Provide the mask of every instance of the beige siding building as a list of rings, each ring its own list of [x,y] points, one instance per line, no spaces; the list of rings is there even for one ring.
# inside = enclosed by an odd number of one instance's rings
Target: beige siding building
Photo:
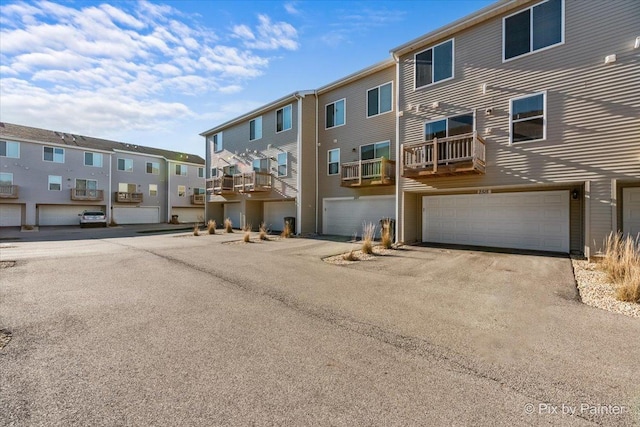
[[[633,1],[589,2],[570,0],[503,1],[392,50],[398,65],[398,129],[402,179],[398,179],[398,238],[406,242],[420,241],[593,254],[612,230],[622,230],[634,235],[640,231],[640,52],[639,43],[640,5]]]

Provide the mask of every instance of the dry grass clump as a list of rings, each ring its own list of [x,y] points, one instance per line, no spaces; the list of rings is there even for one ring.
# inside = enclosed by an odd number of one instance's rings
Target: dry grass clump
[[[365,254],[373,254],[373,241],[375,234],[375,225],[372,223],[367,223],[363,225],[363,234],[361,251]]]
[[[359,259],[354,252],[353,248],[349,253],[347,253],[343,254],[343,259],[346,261],[358,261]]]
[[[621,233],[612,233],[605,239],[604,250],[604,257],[601,264],[602,269],[606,272],[610,280],[617,286],[616,293],[616,297],[622,301],[640,303],[640,241],[629,236],[623,238]]]
[[[281,234],[281,237],[285,238],[289,238],[291,237],[293,233],[291,225],[289,222],[290,221],[285,221],[284,229]]]
[[[199,224],[197,223],[195,223],[193,229],[193,235],[195,236],[199,236],[200,232],[199,234]]]
[[[251,240],[251,228],[252,228],[250,224],[243,226],[244,237],[243,235],[243,240],[245,243],[249,243]]]
[[[259,236],[260,240],[264,241],[269,240],[268,235],[268,231],[264,222],[263,221],[260,225],[259,230]]]
[[[233,224],[230,218],[226,218],[224,221],[224,228],[226,233],[233,233]]]
[[[216,232],[217,224],[215,220],[209,220],[207,224],[207,230],[208,234],[216,234]]]
[[[382,246],[386,249],[390,249],[392,248],[393,240],[392,235],[391,224],[390,220],[384,220],[382,223],[381,238],[381,242]]]

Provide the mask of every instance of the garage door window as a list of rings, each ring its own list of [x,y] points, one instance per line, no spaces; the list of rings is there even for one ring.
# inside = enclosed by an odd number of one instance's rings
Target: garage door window
[[[48,189],[51,191],[61,191],[62,183],[62,177],[60,176],[53,176],[49,175],[48,178]]]
[[[546,93],[540,93],[533,95],[512,99],[510,103],[510,116],[511,142],[516,142],[542,140],[546,138]]]

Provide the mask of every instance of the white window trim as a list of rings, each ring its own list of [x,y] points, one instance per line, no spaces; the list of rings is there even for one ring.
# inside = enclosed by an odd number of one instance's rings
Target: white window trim
[[[292,104],[288,104],[288,105],[282,107],[276,110],[275,119],[275,124],[276,134],[288,131],[292,129],[293,127],[293,111]],[[291,112],[291,125],[288,129],[284,129],[284,109],[286,108],[289,107]],[[277,114],[279,110],[283,110],[283,130],[279,131],[277,129]]]
[[[346,108],[347,110],[346,102],[346,98],[341,98],[329,103],[325,104],[324,111],[325,118],[324,122],[325,126],[325,130],[338,128],[343,126],[347,124],[347,119]],[[338,103],[338,102],[343,101],[344,101],[344,121],[343,123],[339,125],[335,125],[331,127],[327,127],[327,125],[326,108],[330,105]],[[334,108],[334,122],[335,120],[335,106]]]
[[[175,176],[188,176],[188,166],[183,164],[177,163],[175,165],[174,172]],[[177,169],[179,165],[180,169],[180,171],[181,173],[184,169],[184,174],[180,173],[179,175]]]
[[[83,155],[84,166],[93,167],[103,167],[104,161],[104,155],[103,157],[102,153],[98,153],[90,151],[85,151],[84,150]],[[92,154],[92,156],[100,155],[101,157],[101,163],[103,163],[99,166],[97,166],[93,164],[90,165],[86,164],[86,154]],[[92,160],[96,158],[94,157],[92,157]]]
[[[149,184],[149,187],[148,192],[150,197],[157,197],[158,195],[158,185],[156,184]],[[151,190],[151,186],[155,186],[155,190],[156,194],[151,194],[152,188]]]
[[[17,141],[13,141],[3,140],[7,145],[11,143],[12,144],[17,144],[18,151],[17,156],[18,157],[12,157],[7,155],[5,156],[0,155],[0,157],[11,158],[20,158],[21,152],[21,143]],[[8,147],[7,149],[7,154],[8,152]],[[43,156],[44,158],[44,153]]]
[[[177,188],[177,193],[178,197],[186,197],[187,193],[187,189],[186,185],[178,185]],[[183,195],[180,195],[180,188],[184,188]]]
[[[12,172],[0,172],[0,174],[9,175],[10,177],[10,181],[12,183],[8,185],[14,185],[13,174]]]
[[[206,176],[205,167],[197,167],[197,177],[200,178],[205,178]],[[203,172],[200,172],[201,171]]]
[[[451,80],[455,79],[455,61],[456,57],[455,50],[455,38],[452,38],[431,46],[421,51],[414,54],[413,80],[414,91],[429,87],[438,84]],[[444,44],[450,41],[452,42],[452,60],[451,69],[452,73],[451,77],[421,86],[416,86],[416,66],[417,62],[416,56],[428,50],[432,50],[436,47]],[[434,75],[433,70],[435,63],[432,66],[432,76]]]
[[[444,116],[440,116],[440,117],[424,121],[422,125],[422,141],[427,142],[432,141],[426,139],[425,130],[426,124],[432,123],[444,120],[454,117],[466,115],[473,115],[473,132],[477,132],[477,119],[475,110],[468,111]],[[449,130],[447,126],[447,135]]]
[[[289,174],[288,165],[289,167],[289,155],[288,151],[283,153],[279,153],[276,157],[276,168],[277,176],[280,177],[287,177]],[[285,168],[285,172],[284,174],[280,174],[280,167],[279,156],[282,154],[286,155],[285,156],[285,165],[284,163]]]
[[[260,117],[255,117],[254,119],[250,120],[249,125],[249,141],[256,141],[262,139],[262,133],[263,135],[262,128],[262,116],[258,116]],[[258,119],[260,119],[260,137],[251,139],[251,122],[255,122]],[[254,124],[254,129],[258,129],[257,128]]]
[[[224,150],[223,137],[223,132],[219,132],[213,135],[212,134],[212,138],[211,142],[213,146],[213,151],[214,153],[218,153]],[[218,139],[220,143],[220,148],[218,151],[216,148],[217,143],[216,145],[215,139]]]
[[[547,139],[547,91],[534,92],[530,94],[524,95],[509,99],[509,145],[520,144],[534,143],[548,140]],[[512,108],[513,102],[522,99],[532,97],[539,95],[543,95],[543,138],[539,139],[513,142],[513,138],[512,125],[513,124],[512,115]],[[518,121],[524,121],[532,119],[536,117],[529,117],[529,118],[518,120]]]
[[[48,191],[62,191],[63,183],[62,176],[52,175],[48,175],[48,183],[47,187]],[[60,178],[60,189],[58,190],[52,190],[51,187],[51,182],[50,178],[52,177],[56,177]]]
[[[86,182],[91,181],[97,182],[96,183],[96,191],[98,186],[98,182],[96,179],[84,178],[75,178],[74,184],[76,189],[78,188],[77,186],[77,182],[78,180],[82,180]]]
[[[530,31],[533,32],[533,8],[538,5],[546,2],[549,0],[545,0],[520,10],[507,16],[503,17],[502,22],[502,63],[509,62],[521,58],[565,44],[565,30],[566,26],[565,13],[565,0],[561,0],[561,42],[535,50],[533,50],[533,33],[530,34],[530,51],[526,53],[507,59],[505,59],[505,54],[506,38],[505,29],[506,19],[516,15],[525,11],[528,9],[531,10],[530,17]]]
[[[375,145],[384,143],[388,143],[389,145],[389,157],[390,157],[392,153],[392,149],[390,140],[381,140],[383,141],[379,141],[365,144],[361,144],[358,149],[358,156],[359,160],[363,160],[361,158],[362,151],[362,147],[370,145],[373,145],[375,151]],[[374,157],[374,159],[377,159],[381,157],[379,157]],[[391,158],[387,158],[388,161]]]
[[[394,112],[394,104],[393,100],[394,96],[394,90],[393,81],[389,81],[378,86],[370,88],[366,92],[366,98],[365,102],[366,106],[365,116],[367,119],[376,117],[390,113]],[[379,89],[378,96],[378,106],[380,107],[381,102],[380,101],[380,87],[388,85],[386,84],[391,84],[391,110],[381,113],[379,112],[373,115],[368,115],[368,93],[372,90]],[[380,108],[377,109],[380,110]]]
[[[341,152],[340,148],[334,148],[336,149],[331,149],[327,150],[327,176],[332,176],[341,175]],[[329,172],[330,168],[330,164],[333,162],[330,162],[330,152],[332,151],[337,151],[338,153],[338,169],[337,173],[333,174]]]
[[[133,172],[133,159],[123,158],[117,158],[116,163],[116,170],[120,172],[124,172],[131,173]],[[120,159],[125,160],[125,169],[119,169],[119,161]],[[131,170],[126,170],[126,161],[129,160],[131,161]],[[146,165],[145,168],[146,170]]]
[[[42,160],[46,162],[64,164],[66,159],[66,157],[65,148],[45,145],[44,147],[43,145],[42,156]],[[53,158],[51,161],[47,160],[44,159],[45,149],[46,148],[51,148],[54,150],[53,153]],[[62,162],[56,162],[55,159],[55,154],[56,156],[55,150],[57,149],[61,149],[62,151]]]

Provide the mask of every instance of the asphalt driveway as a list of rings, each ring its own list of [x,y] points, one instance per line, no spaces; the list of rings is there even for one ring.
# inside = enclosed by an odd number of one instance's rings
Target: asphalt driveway
[[[513,424],[632,425],[639,422],[640,388],[637,378],[640,361],[640,321],[581,305],[578,300],[569,259],[407,246],[389,256],[347,266],[326,265],[320,258],[351,249],[348,243],[303,239],[246,244],[224,243],[240,239],[240,235],[193,236],[185,234],[50,242],[9,242],[0,244],[0,260],[16,260],[16,266],[0,270],[0,328],[10,329],[14,337],[0,353],[0,424],[35,425],[273,425],[320,425]]]

